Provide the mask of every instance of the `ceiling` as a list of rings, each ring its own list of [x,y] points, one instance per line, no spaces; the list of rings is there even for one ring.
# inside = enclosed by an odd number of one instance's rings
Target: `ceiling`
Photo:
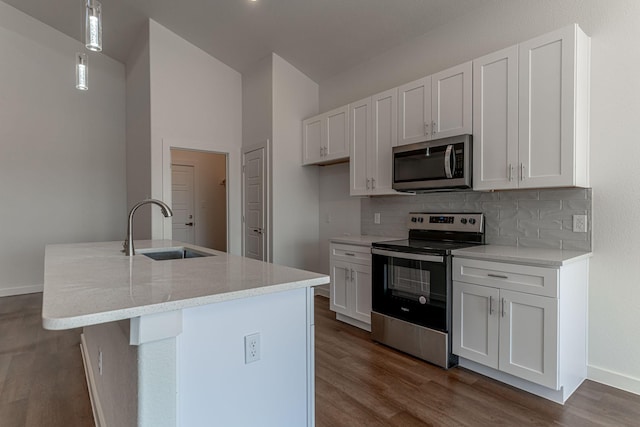
[[[271,52],[276,53],[314,80],[320,82],[410,39],[424,34],[437,27],[495,1],[491,0],[258,0],[254,2],[247,0],[102,0],[103,16],[103,53],[119,61],[125,63],[130,48],[149,17],[241,73]],[[1,0],[75,39],[81,40],[83,12],[82,0]]]

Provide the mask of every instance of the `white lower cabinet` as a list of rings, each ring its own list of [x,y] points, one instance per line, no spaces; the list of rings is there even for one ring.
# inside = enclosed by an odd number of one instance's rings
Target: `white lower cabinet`
[[[335,312],[337,319],[366,330],[370,330],[371,316],[371,252],[369,246],[361,246],[330,243],[330,274],[331,278],[330,291],[330,309]]]
[[[587,261],[578,262],[556,268],[540,267],[461,258],[454,258],[453,271],[452,345],[454,354],[460,357],[460,365],[563,404],[586,377],[586,317]]]

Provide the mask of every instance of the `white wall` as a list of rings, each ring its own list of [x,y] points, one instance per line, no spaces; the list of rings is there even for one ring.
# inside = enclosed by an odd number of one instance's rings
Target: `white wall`
[[[273,262],[285,265],[314,271],[318,271],[319,204],[318,167],[301,167],[302,159],[302,119],[318,113],[318,85],[305,75],[275,54],[273,54],[273,123],[272,164],[273,188],[272,195],[273,217]]]
[[[124,239],[126,231],[125,162],[125,82],[123,65],[103,55],[89,53],[89,90],[85,92],[75,89],[75,52],[86,52],[82,44],[0,1],[0,132],[0,247],[0,296],[43,290],[44,245],[52,243],[100,241]]]
[[[153,197],[170,201],[170,147],[228,153],[229,231],[229,252],[240,254],[241,218],[240,192],[241,186],[240,156],[241,144],[241,104],[242,98],[241,75],[229,67],[150,19],[149,25],[151,117],[151,193]],[[163,218],[158,209],[154,209],[152,216],[152,238],[170,237],[172,220]]]
[[[640,227],[636,219],[640,210],[640,170],[637,166],[640,152],[636,122],[640,114],[640,48],[640,3],[636,0],[569,0],[553,1],[503,0],[488,8],[437,29],[322,83],[320,87],[321,112],[343,104],[440,70],[575,22],[592,38],[591,121],[591,183],[593,187],[593,233],[594,255],[591,260],[589,306],[589,378],[640,393],[640,287],[637,282],[640,275]]]

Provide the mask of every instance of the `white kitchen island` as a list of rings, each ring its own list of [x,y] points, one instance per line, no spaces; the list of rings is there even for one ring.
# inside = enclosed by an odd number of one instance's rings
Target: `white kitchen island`
[[[43,307],[43,327],[55,330],[83,327],[81,349],[97,426],[241,426],[245,425],[278,426],[314,426],[314,345],[313,286],[329,283],[328,276],[276,265],[167,240],[136,242],[136,255],[128,258],[121,253],[121,242],[51,245],[46,247]],[[179,246],[191,248],[216,256],[156,261],[138,252]],[[259,333],[259,360],[245,364],[245,337]]]

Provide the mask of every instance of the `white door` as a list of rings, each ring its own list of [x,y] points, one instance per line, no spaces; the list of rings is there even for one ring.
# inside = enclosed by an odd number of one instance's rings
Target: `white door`
[[[331,261],[330,274],[331,281],[330,286],[330,309],[335,312],[351,316],[352,314],[349,309],[349,292],[351,288],[351,265],[348,263],[340,261]]]
[[[266,196],[265,187],[265,148],[261,147],[244,153],[243,165],[244,193],[244,241],[243,245],[244,251],[244,256],[262,261],[266,261],[266,243],[265,234],[266,230],[265,226],[266,222],[265,207]]]
[[[303,121],[303,164],[311,164],[320,161],[322,156],[324,155],[324,149],[322,139],[322,131],[324,116],[320,115],[307,119]]]
[[[432,88],[431,94],[432,98],[432,139],[472,133],[472,63],[468,62],[435,74],[431,76]]]
[[[194,231],[195,219],[194,217],[195,213],[195,175],[193,166],[172,164],[171,166],[172,186],[172,208],[173,212],[172,223],[172,239],[187,243],[195,244],[195,235]]]
[[[499,368],[500,370],[555,390],[559,385],[557,368],[558,356],[558,300],[554,298],[509,291],[501,290],[500,294],[501,298],[500,343]]]
[[[474,94],[473,99],[474,106],[473,111],[473,186],[475,190],[508,189],[517,188],[519,180],[518,147],[518,46],[513,46],[477,59],[473,61]]]
[[[398,122],[398,145],[404,145],[431,139],[431,77],[429,76],[401,86],[398,89],[398,97],[399,101],[398,110],[399,117]]]
[[[575,27],[571,26],[519,44],[519,150],[521,182],[519,187],[573,186],[575,119],[575,43],[576,39]]]
[[[349,153],[349,138],[348,140],[349,127],[348,114],[349,116],[348,106],[343,106],[326,113],[326,135],[323,139],[325,144],[324,153],[325,157],[329,160],[336,158],[348,157]]]
[[[393,159],[392,150],[397,144],[397,89],[396,88],[377,94],[372,97],[373,115],[372,123],[373,127],[372,137],[368,154],[368,169],[370,177],[372,178],[371,187],[373,194],[388,194],[393,193],[392,186],[392,166]]]
[[[371,98],[367,98],[349,105],[350,116],[350,130],[349,134],[351,155],[349,160],[350,174],[350,195],[354,196],[365,195],[369,192],[370,184],[370,177],[367,168],[367,159],[369,147],[369,143],[371,139]]]
[[[365,323],[371,324],[372,294],[372,288],[371,265],[352,264],[350,273],[351,283],[351,292],[350,294],[351,300],[348,305],[350,306],[351,310],[350,316]]]
[[[454,354],[496,369],[498,368],[498,336],[500,314],[499,307],[499,289],[454,281],[453,288],[452,350]]]

